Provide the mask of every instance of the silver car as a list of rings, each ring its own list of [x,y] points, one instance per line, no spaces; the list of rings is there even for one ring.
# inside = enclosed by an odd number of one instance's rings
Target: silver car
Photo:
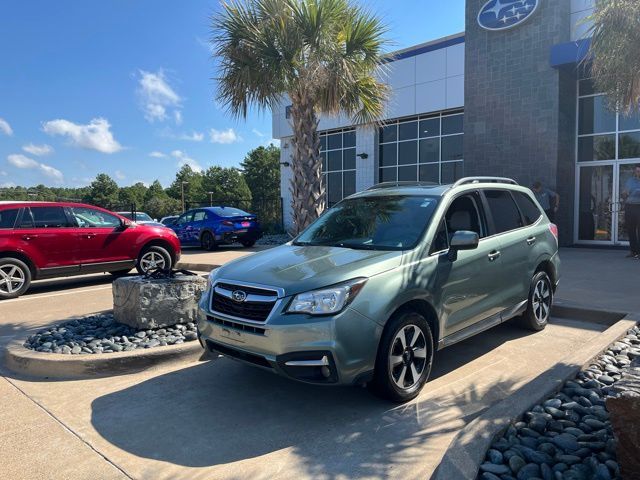
[[[347,198],[329,210],[290,243],[235,260],[211,272],[208,291],[201,298],[200,340],[207,349],[300,381],[322,384],[366,384],[381,396],[401,403],[415,397],[428,379],[435,352],[516,316],[529,329],[540,330],[546,326],[559,276],[557,227],[550,223],[530,190],[509,179],[481,177],[462,179],[451,185],[403,184],[381,184]]]

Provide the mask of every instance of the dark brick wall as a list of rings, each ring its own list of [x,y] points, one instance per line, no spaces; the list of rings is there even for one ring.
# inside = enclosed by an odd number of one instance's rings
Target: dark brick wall
[[[563,243],[572,243],[575,130],[575,79],[572,70],[562,71],[552,68],[548,62],[551,46],[570,40],[569,0],[542,0],[537,10],[526,22],[509,30],[495,32],[483,30],[477,23],[476,17],[485,0],[466,0],[465,70],[465,139],[464,154],[466,175],[495,175],[512,177],[522,184],[529,186],[537,179],[561,194],[561,214],[559,220]]]

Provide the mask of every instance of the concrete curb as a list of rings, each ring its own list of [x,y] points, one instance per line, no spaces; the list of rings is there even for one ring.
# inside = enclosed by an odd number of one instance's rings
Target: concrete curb
[[[191,271],[208,272],[212,270],[221,266],[221,265],[212,264],[196,263],[183,262],[179,262],[175,268],[180,269],[190,270]]]
[[[612,325],[626,316],[628,312],[615,312],[607,310],[603,310],[590,308],[586,308],[582,305],[556,298],[555,297],[552,309],[552,316],[558,317],[583,320],[599,324]]]
[[[24,347],[22,341],[15,341],[7,345],[4,357],[4,366],[16,374],[47,379],[79,379],[121,375],[140,371],[159,365],[168,365],[194,362],[202,357],[205,352],[198,341],[190,341],[182,344],[125,352],[101,354],[69,355],[37,352]]]
[[[457,433],[430,480],[473,479],[477,477],[480,464],[494,439],[526,411],[560,389],[565,381],[573,377],[596,356],[621,337],[640,320],[640,315],[629,315],[614,324],[574,353],[570,354],[552,368],[536,378],[514,393],[492,406]]]

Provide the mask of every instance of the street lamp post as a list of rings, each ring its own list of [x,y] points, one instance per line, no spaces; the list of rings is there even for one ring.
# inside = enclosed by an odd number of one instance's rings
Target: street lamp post
[[[184,189],[184,185],[188,184],[190,182],[185,181],[182,181],[181,184],[181,194],[182,204],[182,208],[183,214],[185,211],[185,204]]]
[[[209,195],[210,199],[210,206],[212,206],[212,196],[214,192],[210,191],[206,193],[210,194]]]

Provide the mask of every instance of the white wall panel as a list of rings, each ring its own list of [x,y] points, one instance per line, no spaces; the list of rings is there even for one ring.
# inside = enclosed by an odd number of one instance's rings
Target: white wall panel
[[[462,75],[464,74],[465,44],[463,43],[452,46],[446,48],[446,76],[448,77]]]
[[[420,84],[415,86],[416,93],[415,108],[417,113],[424,113],[446,109],[446,79],[439,80]]]
[[[423,54],[416,56],[416,83],[418,84],[442,79],[446,77],[446,53],[445,49],[441,49],[430,52],[427,52]]]
[[[387,110],[387,118],[393,118],[411,115],[415,114],[416,91],[416,87],[412,85],[408,87],[393,90],[389,102]]]
[[[464,75],[459,75],[461,76],[451,77],[446,79],[446,107],[447,109],[463,107],[464,103]]]
[[[406,59],[397,60],[386,64],[385,67],[387,70],[387,82],[392,89],[400,89],[414,84],[416,75],[416,60],[414,56]]]

